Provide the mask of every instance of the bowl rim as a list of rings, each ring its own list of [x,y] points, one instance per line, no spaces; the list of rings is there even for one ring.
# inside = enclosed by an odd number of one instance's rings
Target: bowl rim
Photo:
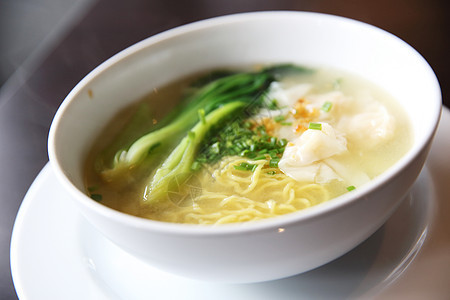
[[[333,213],[359,201],[366,195],[378,189],[408,166],[432,140],[436,131],[440,118],[442,106],[441,92],[438,81],[431,67],[423,57],[411,46],[396,36],[378,27],[356,20],[345,17],[322,13],[299,11],[284,11],[263,11],[239,13],[210,18],[179,26],[149,37],[130,46],[119,52],[99,65],[86,75],[71,91],[62,102],[55,115],[50,128],[48,140],[48,153],[51,166],[59,180],[73,197],[84,206],[105,218],[112,219],[131,227],[149,230],[162,233],[197,235],[201,236],[239,234],[264,230],[278,230],[294,223],[309,222],[321,216]],[[303,210],[280,216],[259,220],[255,222],[248,222],[214,225],[185,224],[164,222],[147,219],[120,212],[90,199],[87,195],[74,186],[64,172],[60,162],[55,140],[59,129],[59,124],[66,110],[91,81],[116,64],[145,49],[164,40],[176,38],[186,33],[239,22],[251,22],[259,19],[300,18],[323,19],[347,23],[352,26],[357,26],[364,30],[377,31],[407,48],[427,67],[429,80],[434,81],[434,95],[429,98],[437,99],[433,102],[434,118],[429,131],[422,140],[414,142],[413,146],[403,157],[387,170],[362,187],[328,201]]]

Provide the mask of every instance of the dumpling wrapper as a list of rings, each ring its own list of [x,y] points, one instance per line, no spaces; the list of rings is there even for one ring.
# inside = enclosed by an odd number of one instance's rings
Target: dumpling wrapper
[[[394,134],[394,130],[396,125],[394,117],[390,115],[386,108],[382,105],[376,102],[375,102],[368,105],[358,113],[352,116],[343,116],[337,125],[340,130],[346,132],[349,139],[360,141],[365,141],[362,143],[358,143],[369,149],[381,144],[392,138]]]
[[[281,171],[292,178],[298,181],[306,181],[324,183],[336,179],[342,180],[342,178],[329,166],[322,160],[347,151],[346,140],[344,136],[334,130],[332,126],[326,123],[319,123],[323,125],[321,130],[309,129],[304,132],[301,136],[286,146],[284,153],[278,165]]]
[[[279,82],[273,82],[270,86],[268,96],[269,99],[275,99],[277,102],[279,107],[283,108],[284,107],[292,108],[297,101],[305,96],[312,89],[312,85],[307,83],[298,84],[288,88],[283,88]]]

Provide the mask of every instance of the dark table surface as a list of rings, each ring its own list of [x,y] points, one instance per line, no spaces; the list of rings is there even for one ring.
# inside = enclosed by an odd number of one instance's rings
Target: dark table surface
[[[450,22],[448,6],[446,1],[430,0],[392,0],[354,1],[310,0],[299,1],[279,0],[264,1],[248,0],[233,0],[229,1],[211,0],[207,1],[197,0],[186,1],[160,0],[99,0],[89,7],[73,25],[54,40],[45,53],[16,72],[0,91],[0,281],[0,299],[17,299],[11,277],[9,258],[10,239],[15,217],[25,193],[38,173],[48,161],[46,145],[49,127],[54,114],[63,99],[79,80],[99,64],[116,53],[140,40],[176,26],[207,18],[239,12],[270,10],[297,10],[327,13],[348,17],[372,24],[397,35],[418,50],[428,61],[436,73],[441,84],[444,104],[450,107],[450,99],[446,96],[450,90],[450,48],[449,44]]]

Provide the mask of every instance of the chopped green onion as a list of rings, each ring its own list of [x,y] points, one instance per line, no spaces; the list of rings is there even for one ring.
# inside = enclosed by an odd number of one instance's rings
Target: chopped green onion
[[[240,156],[246,156],[249,152],[250,154],[250,150],[246,149],[244,150],[240,153]]]
[[[256,128],[258,132],[262,135],[266,133],[266,131],[265,127],[261,125],[262,126],[259,126]]]
[[[276,158],[278,157],[277,153],[278,155],[278,150],[276,149],[271,150],[269,152],[269,156],[270,154],[271,158]]]
[[[264,126],[260,125],[255,127],[255,124],[248,121],[244,121],[238,120],[220,131],[217,136],[213,137],[208,147],[198,155],[196,159],[201,165],[214,163],[224,156],[239,155],[239,156],[257,160],[269,160],[274,158],[278,159],[280,155],[284,152],[285,147],[288,142],[286,139],[281,139],[268,135]],[[239,167],[237,169],[243,169]]]
[[[245,156],[249,157],[247,158],[255,159],[253,158],[257,157],[257,154],[253,152],[251,152]]]
[[[309,127],[308,127],[309,129],[318,130],[322,130],[322,124],[320,123],[315,123],[311,122],[310,124],[309,122]]]
[[[88,187],[87,188],[88,192],[92,193],[93,192],[98,189],[98,186],[90,186]]]
[[[91,193],[90,198],[98,202],[102,200],[102,195],[100,194],[92,194]]]
[[[270,160],[269,165],[272,168],[278,168],[278,164],[280,160],[279,158],[274,158]]]
[[[270,171],[266,173],[270,175],[275,175],[276,173],[276,171]]]
[[[211,149],[212,153],[218,154],[219,152],[220,154],[220,149],[219,142],[217,142],[211,145]]]
[[[249,164],[244,162],[238,165],[234,165],[234,167],[236,170],[247,171],[252,171],[252,172],[256,170],[257,166],[256,164]]]
[[[342,78],[337,78],[333,83],[333,88],[336,89],[340,89],[342,82]]]
[[[286,119],[285,116],[281,115],[276,116],[274,117],[274,121],[278,123],[285,120]]]
[[[322,106],[321,108],[323,110],[321,111],[328,112],[330,111],[332,107],[332,103],[328,101],[326,101]]]
[[[284,138],[280,140],[279,141],[279,145],[283,147],[287,145],[288,142],[286,138],[285,140]]]
[[[242,149],[236,145],[235,145],[231,147],[232,151],[233,149],[235,153],[238,153],[242,151]]]
[[[280,124],[283,126],[291,126],[292,124],[292,122],[281,122]]]
[[[264,155],[259,156],[252,159],[256,160],[261,160],[266,159],[266,156]]]
[[[245,171],[248,169],[244,166],[240,165],[236,165],[235,164],[234,169],[244,171]]]
[[[272,101],[268,104],[268,108],[271,110],[275,110],[279,108],[278,105],[278,101],[276,99],[272,99]]]
[[[242,149],[245,149],[246,147],[246,145],[242,142],[238,142],[237,141],[236,146]]]
[[[355,190],[357,188],[355,186],[351,185],[352,186],[348,186],[346,189],[349,191]]]

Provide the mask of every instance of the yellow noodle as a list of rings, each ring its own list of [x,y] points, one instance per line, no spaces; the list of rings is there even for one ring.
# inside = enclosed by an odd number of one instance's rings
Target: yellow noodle
[[[326,201],[330,198],[326,189],[321,185],[310,183],[300,183],[285,175],[275,168],[269,168],[266,160],[255,161],[240,157],[226,157],[216,165],[202,171],[198,175],[198,179],[201,185],[202,193],[194,199],[190,205],[185,207],[179,207],[173,204],[170,209],[166,209],[157,219],[163,221],[202,224],[221,224],[252,221],[273,217],[297,211]],[[242,163],[258,165],[254,171],[247,171],[237,170],[233,167]],[[277,174],[269,175],[274,170]]]

